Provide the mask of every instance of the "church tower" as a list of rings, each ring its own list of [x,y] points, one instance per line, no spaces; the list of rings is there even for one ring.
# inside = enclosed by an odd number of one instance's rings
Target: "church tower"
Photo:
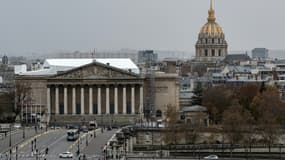
[[[211,0],[209,12],[208,10],[208,19],[207,17],[208,22],[203,26],[202,27],[198,36],[198,40],[195,46],[196,50],[196,60],[202,62],[215,62],[223,60],[226,56],[228,52],[227,50],[228,46],[226,40],[225,41],[225,36],[221,26],[220,25],[216,23],[215,12],[214,7],[213,9],[213,4],[212,0]]]

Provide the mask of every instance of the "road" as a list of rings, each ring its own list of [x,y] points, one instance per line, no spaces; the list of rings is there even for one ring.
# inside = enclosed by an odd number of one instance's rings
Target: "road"
[[[102,158],[102,149],[110,138],[114,135],[117,130],[113,129],[114,130],[108,131],[105,130],[103,134],[98,134],[95,139],[92,140],[87,147],[83,150],[83,154],[85,154],[88,159],[90,159],[95,160],[100,158],[101,156]]]
[[[36,139],[36,143],[34,143],[33,142],[34,146],[33,152],[34,151],[32,154],[32,142],[30,141],[23,146],[23,147],[18,149],[18,159],[25,159],[27,160],[32,159],[36,159],[36,157],[43,158],[44,157],[48,159],[54,159],[55,155],[57,155],[62,152],[66,151],[65,149],[69,147],[69,145],[73,142],[70,142],[66,141],[66,130],[60,130],[55,130],[48,133],[32,139],[35,142],[35,138]],[[47,147],[49,150],[49,152],[46,156],[45,151]],[[14,151],[13,158],[14,159],[16,159],[16,154]],[[34,154],[37,148],[39,155]]]
[[[25,138],[23,138],[23,128],[16,130],[11,132],[11,146],[13,146],[26,140],[34,136],[43,132],[45,131],[43,130],[39,130],[36,132],[34,128],[25,128]],[[10,141],[10,132],[8,132],[6,136],[1,137],[0,142],[0,153],[7,151],[9,149]]]
[[[94,139],[94,130],[87,133],[81,133],[80,138],[76,141],[66,141],[66,129],[60,129],[58,130],[52,130],[47,133],[43,133],[35,136],[30,139],[19,145],[18,150],[13,150],[12,156],[11,160],[16,160],[16,154],[18,160],[33,160],[38,159],[54,160],[61,159],[57,156],[63,152],[68,151],[72,152],[74,156],[74,159],[78,159],[77,153],[79,145],[79,150],[81,154],[85,154],[89,157],[99,157],[101,154],[102,148],[107,142],[115,132],[117,130],[106,131],[102,134],[100,129],[96,130],[96,136]],[[32,141],[35,141],[36,138],[36,148],[39,154],[37,156],[35,148],[33,153],[32,150]],[[49,149],[48,154],[44,154],[47,147]],[[35,147],[35,143],[34,144]]]

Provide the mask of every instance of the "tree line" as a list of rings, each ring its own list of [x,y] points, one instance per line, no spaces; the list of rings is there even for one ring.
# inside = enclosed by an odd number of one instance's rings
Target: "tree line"
[[[278,89],[273,86],[267,86],[264,84],[248,84],[238,87],[214,86],[205,89],[198,83],[194,89],[194,94],[191,100],[193,105],[200,105],[205,106],[208,110],[211,127],[216,129],[225,136],[226,142],[232,145],[237,144],[243,144],[250,148],[254,144],[262,144],[267,145],[270,152],[270,148],[274,143],[278,143],[280,135],[284,127],[282,127],[285,123],[285,103],[281,98]],[[184,134],[185,142],[194,143],[199,135],[197,127],[177,121],[174,124],[176,114],[174,110],[169,108],[174,108],[172,107],[168,107],[166,114],[167,124],[168,128],[172,133],[172,137],[174,133]],[[166,138],[166,143],[174,143],[173,138],[169,138]],[[178,140],[174,139],[176,143]],[[218,143],[214,141],[213,143]]]

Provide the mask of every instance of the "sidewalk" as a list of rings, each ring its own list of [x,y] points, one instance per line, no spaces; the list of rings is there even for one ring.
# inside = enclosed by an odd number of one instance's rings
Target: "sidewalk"
[[[103,133],[99,132],[96,137],[97,138],[94,138],[90,141],[88,146],[85,148],[84,149],[82,153],[87,155],[87,157],[93,156],[91,157],[97,156],[102,154],[102,149],[110,138],[111,138],[113,134],[115,134],[117,130],[115,129],[114,129],[110,131],[104,130],[104,132]]]

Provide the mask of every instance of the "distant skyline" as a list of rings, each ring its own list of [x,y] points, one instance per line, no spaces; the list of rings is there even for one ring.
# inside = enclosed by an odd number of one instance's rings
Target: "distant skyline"
[[[90,51],[94,49],[103,50],[119,50],[123,48],[128,48],[137,50],[144,49],[167,50],[175,50],[189,52],[193,53],[198,34],[202,25],[206,23],[210,0],[86,0],[82,1],[74,0],[15,0],[11,1],[7,0],[0,0],[0,54],[12,54],[23,55],[27,53],[53,53],[57,52]],[[285,49],[284,44],[284,34],[285,22],[284,20],[285,0],[214,0],[214,6],[216,13],[217,22],[222,26],[229,46],[229,50],[250,50],[256,47],[264,47],[269,49],[280,50]]]

